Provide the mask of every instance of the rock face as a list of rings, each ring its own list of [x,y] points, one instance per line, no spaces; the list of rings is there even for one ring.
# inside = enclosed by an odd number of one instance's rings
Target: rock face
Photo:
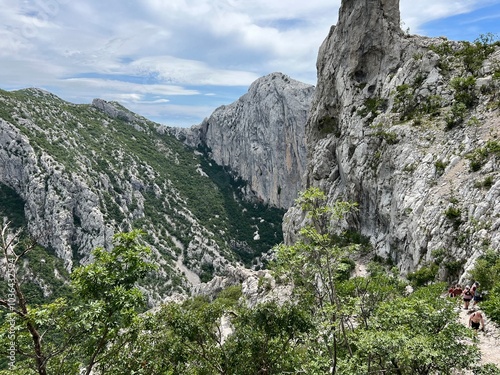
[[[55,254],[63,260],[67,269],[71,269],[73,263],[72,244],[79,243],[82,249],[90,250],[99,246],[105,246],[110,243],[113,232],[109,227],[104,224],[104,216],[99,209],[99,196],[93,192],[85,179],[80,176],[68,174],[59,162],[46,153],[38,154],[31,144],[29,138],[16,127],[0,118],[0,182],[9,186],[17,192],[26,203],[24,211],[30,234],[43,246],[54,249]],[[34,126],[29,119],[21,123],[27,127]],[[79,218],[80,228],[75,230],[75,217]],[[41,91],[42,96],[48,96]]]
[[[97,98],[92,101],[92,106],[96,108],[106,114],[112,118],[116,119],[120,119],[129,122],[133,122],[135,118],[133,114],[128,111],[117,108],[117,103],[111,103],[106,101],[102,99]]]
[[[466,269],[487,247],[500,248],[500,188],[497,147],[499,134],[498,71],[494,63],[500,56],[498,47],[405,35],[400,29],[399,0],[344,0],[342,4],[337,25],[333,27],[320,49],[317,62],[318,80],[309,120],[306,127],[307,147],[309,152],[305,186],[317,186],[327,193],[330,204],[336,200],[349,200],[359,203],[359,211],[349,218],[350,226],[368,238],[377,254],[395,262],[404,274],[442,257],[441,277],[455,277],[446,266],[458,261]],[[285,216],[284,231],[287,244],[292,242],[304,218],[298,207],[292,207]],[[480,166],[470,163],[482,154]]]
[[[306,154],[304,131],[314,90],[313,86],[296,81],[280,73],[274,73],[259,79],[252,84],[247,93],[230,105],[219,107],[200,125],[185,131],[180,131],[185,142],[195,147],[201,144],[209,149],[211,158],[220,165],[228,167],[235,175],[247,182],[246,195],[255,197],[262,202],[281,208],[287,208],[291,206],[298,193],[302,188],[302,177],[305,170]]]
[[[29,89],[13,92],[0,91],[0,215],[11,218],[22,217],[30,235],[47,250],[44,256],[61,258],[68,272],[77,264],[90,261],[90,252],[97,247],[111,248],[114,233],[142,229],[148,236],[142,240],[153,250],[152,260],[158,265],[158,271],[145,285],[151,304],[174,292],[185,293],[197,284],[224,273],[228,266],[241,264],[241,259],[251,261],[280,241],[282,210],[234,199],[235,195],[227,185],[215,184],[208,175],[212,171],[208,161],[170,135],[165,128],[134,114],[118,104],[97,99],[90,105],[70,104],[43,90]],[[6,190],[13,196],[18,204],[2,199]]]

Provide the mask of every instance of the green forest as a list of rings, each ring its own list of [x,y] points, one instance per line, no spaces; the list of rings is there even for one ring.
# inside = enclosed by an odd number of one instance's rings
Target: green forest
[[[16,240],[16,236],[8,236],[5,224],[2,234],[3,257],[9,266],[9,290],[1,292],[0,374],[207,374],[239,374],[454,374],[457,369],[469,369],[475,375],[500,374],[500,369],[492,365],[481,365],[476,333],[457,320],[460,301],[445,296],[447,285],[429,280],[403,278],[386,264],[374,261],[367,264],[367,276],[353,276],[354,258],[365,250],[346,232],[328,236],[326,229],[357,207],[350,202],[338,202],[331,208],[327,208],[324,194],[317,189],[308,189],[297,201],[308,215],[309,224],[302,229],[300,240],[291,246],[279,245],[274,248],[275,258],[269,266],[273,279],[261,278],[259,289],[270,292],[277,285],[288,287],[289,293],[251,306],[238,284],[227,288],[214,297],[195,296],[147,310],[146,297],[136,283],[156,270],[149,258],[150,249],[141,242],[142,231],[116,234],[112,251],[96,248],[93,253],[94,262],[77,268],[72,273],[67,296],[43,303],[33,303],[26,297],[21,280],[16,278],[16,265],[34,248],[30,242]],[[500,322],[500,255],[492,251],[479,258],[469,277],[491,287],[487,298],[480,307],[493,321]]]

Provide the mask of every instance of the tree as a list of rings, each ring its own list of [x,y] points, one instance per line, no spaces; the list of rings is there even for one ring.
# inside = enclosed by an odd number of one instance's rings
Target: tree
[[[479,282],[481,290],[489,292],[486,299],[481,302],[481,306],[490,319],[500,324],[500,252],[490,249],[478,258],[473,269],[468,273],[471,279]]]
[[[304,373],[303,369],[310,360],[308,356],[308,341],[304,340],[314,329],[312,316],[300,306],[289,302],[281,305],[275,302],[266,302],[251,308],[239,308],[237,316],[231,320],[235,331],[229,336],[224,344],[224,350],[227,356],[229,374],[238,375]]]
[[[479,358],[478,348],[468,343],[473,340],[473,333],[466,327],[458,322],[454,303],[447,299],[441,297],[444,284],[434,284],[419,289],[407,296],[399,296],[381,302],[370,317],[366,326],[360,326],[353,339],[356,350],[353,356],[343,361],[341,365],[342,373],[393,373],[401,375],[417,374],[421,375],[436,374],[452,374],[457,369],[471,369],[475,364],[474,359]]]
[[[114,236],[114,246],[109,252],[102,248],[98,248],[93,251],[94,262],[78,268],[72,274],[72,286],[77,297],[76,306],[72,311],[76,318],[81,318],[76,323],[83,333],[82,348],[85,359],[85,375],[90,374],[95,365],[99,365],[99,370],[104,373],[108,364],[116,353],[126,344],[124,330],[133,324],[139,313],[147,305],[143,294],[135,283],[156,267],[144,259],[151,253],[150,249],[139,244],[138,237],[142,232],[137,230],[127,233],[120,233]]]
[[[139,319],[139,313],[145,309],[146,303],[144,296],[137,286],[136,282],[155,268],[147,259],[151,249],[140,245],[138,238],[143,232],[134,231],[127,233],[120,233],[114,236],[114,246],[109,252],[99,247],[92,252],[93,262],[75,269],[71,277],[72,296],[68,298],[61,298],[52,303],[29,307],[21,292],[16,294],[20,308],[15,310],[15,344],[19,357],[15,367],[19,374],[32,367],[31,362],[25,359],[34,358],[35,370],[40,374],[55,373],[63,375],[79,374],[82,367],[87,375],[95,369],[104,374],[112,365],[120,350],[124,350],[128,341],[136,332],[132,329]],[[9,327],[3,325],[0,340],[5,346]],[[17,262],[31,247],[27,247],[13,259]],[[29,345],[30,336],[33,344]]]
[[[310,312],[315,326],[302,340],[307,343],[309,361],[303,365],[304,373],[313,374],[368,374],[381,374],[392,373],[401,375],[418,374],[424,375],[437,373],[448,374],[455,368],[474,368],[479,357],[477,347],[468,343],[472,340],[472,332],[458,322],[458,314],[454,309],[454,304],[440,296],[445,287],[441,283],[418,288],[408,295],[405,287],[409,284],[398,275],[397,270],[389,272],[382,267],[371,266],[371,273],[366,277],[345,278],[342,267],[349,262],[341,262],[357,249],[342,232],[332,235],[328,227],[342,219],[356,207],[352,203],[337,202],[330,208],[326,206],[326,198],[322,192],[313,188],[302,194],[298,201],[311,222],[300,231],[301,237],[294,245],[278,247],[274,267],[277,276],[293,284],[296,303],[303,309]]]
[[[227,358],[223,344],[224,339],[221,330],[221,320],[226,310],[235,305],[235,301],[230,302],[219,299],[211,302],[206,298],[198,296],[181,303],[172,302],[161,306],[153,311],[144,314],[136,330],[137,338],[128,344],[127,353],[119,356],[120,360],[115,362],[114,373],[165,374],[197,374],[201,375],[224,374],[230,374],[227,364]]]
[[[8,298],[0,299],[0,305],[12,313],[8,318],[9,324],[9,334],[13,333],[17,326],[15,320],[19,321],[29,334],[33,351],[31,356],[34,360],[36,371],[41,375],[46,375],[47,371],[46,367],[48,357],[42,346],[42,336],[37,326],[37,322],[33,318],[29,308],[18,278],[17,269],[19,261],[36,246],[36,241],[31,241],[26,244],[21,244],[21,230],[19,229],[12,233],[9,230],[9,223],[4,219],[1,232],[2,252],[9,288]],[[5,344],[5,331],[2,338]],[[11,341],[13,336],[9,335]],[[13,346],[17,349],[17,345]]]
[[[343,273],[345,264],[342,260],[346,258],[358,248],[352,244],[342,234],[334,235],[329,234],[329,229],[332,223],[337,224],[350,212],[355,209],[357,204],[337,201],[332,207],[326,206],[326,195],[317,188],[310,188],[301,194],[297,201],[311,222],[299,231],[301,237],[295,244],[288,246],[282,244],[276,247],[276,260],[274,264],[274,269],[278,278],[292,283],[297,300],[311,310],[316,322],[318,337],[313,339],[321,344],[318,348],[317,354],[322,357],[326,351],[328,360],[321,365],[323,373],[329,372],[336,373],[337,362],[339,354],[340,346],[351,352],[346,324],[347,318],[342,303],[339,298],[337,287],[339,275]]]

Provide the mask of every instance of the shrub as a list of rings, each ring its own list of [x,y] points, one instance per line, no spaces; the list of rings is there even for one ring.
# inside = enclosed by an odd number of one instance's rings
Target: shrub
[[[452,79],[450,83],[452,87],[455,91],[454,97],[457,102],[462,103],[468,108],[472,108],[476,104],[477,100],[477,96],[475,90],[476,80],[474,76],[469,76],[467,77],[456,77]]]
[[[381,111],[385,111],[387,107],[387,100],[379,97],[372,97],[374,98],[369,98],[365,100],[364,104],[364,108],[357,111],[357,114],[362,117],[366,117],[368,114],[372,114],[372,118],[376,117],[380,112]]]
[[[434,164],[435,165],[436,173],[440,175],[443,173],[446,168],[446,166],[449,164],[441,160],[437,160]]]
[[[466,105],[460,102],[455,102],[452,106],[450,113],[446,116],[445,120],[447,127],[448,130],[450,130],[456,126],[461,124],[464,120],[466,113],[467,109]]]
[[[319,120],[318,125],[318,129],[320,133],[324,135],[333,133],[336,137],[340,137],[341,134],[340,129],[338,122],[338,121],[335,117],[331,117],[327,116]]]
[[[475,150],[471,153],[465,157],[469,159],[470,163],[469,167],[472,172],[475,172],[480,170],[490,156],[500,156],[500,142],[493,140],[489,140],[484,147],[479,148]]]
[[[460,208],[454,206],[450,206],[445,212],[445,214],[446,218],[452,222],[454,228],[457,229],[462,223],[461,216],[461,212]]]
[[[417,104],[414,94],[414,90],[409,84],[403,84],[396,87],[396,91],[394,94],[394,104],[393,111],[399,112],[402,120],[408,120],[412,118],[416,110]]]
[[[411,284],[416,287],[425,285],[435,280],[438,272],[439,267],[435,263],[421,267],[419,270],[409,273],[407,277]]]
[[[495,50],[494,45],[497,44],[495,35],[491,33],[482,34],[472,43],[468,42],[464,42],[463,48],[457,52],[457,55],[463,59],[464,64],[467,71],[475,75],[479,73],[485,59]]]

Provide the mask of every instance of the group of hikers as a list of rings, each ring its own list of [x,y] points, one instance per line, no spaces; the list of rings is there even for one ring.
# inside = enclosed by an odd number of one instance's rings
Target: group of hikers
[[[474,309],[479,301],[481,300],[481,295],[478,290],[479,284],[478,282],[474,282],[471,286],[467,285],[463,290],[459,284],[450,287],[448,291],[448,296],[454,298],[461,297],[463,301],[465,310],[469,310],[470,304],[472,300],[472,308]],[[469,327],[470,327],[476,330],[482,329],[484,332],[484,317],[480,311],[474,311],[469,318]]]

